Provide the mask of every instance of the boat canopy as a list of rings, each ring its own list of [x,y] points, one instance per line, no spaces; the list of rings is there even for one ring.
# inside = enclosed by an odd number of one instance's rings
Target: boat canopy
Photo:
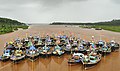
[[[115,41],[113,40],[111,40],[111,43],[115,43]]]
[[[3,51],[6,53],[9,53],[10,51],[10,49],[8,49]]]
[[[8,45],[7,48],[10,49],[8,48],[13,48],[13,46],[12,45]]]
[[[66,39],[67,37],[68,36],[64,35],[59,38],[61,38]]]
[[[28,47],[33,46],[32,42],[28,42]]]
[[[11,42],[10,40],[9,44],[13,44],[12,40]]]
[[[61,47],[57,45],[58,46],[55,46],[56,51],[57,50],[61,50]]]
[[[36,50],[36,48],[34,46],[30,46],[29,50]]]
[[[15,42],[20,43],[20,39],[18,37],[17,39],[16,37]]]
[[[99,44],[103,44],[105,43],[101,40],[97,43]]]
[[[50,39],[48,39],[47,42],[52,42],[52,40]]]
[[[8,49],[6,50],[4,50],[4,52],[3,56],[10,56],[10,50]]]

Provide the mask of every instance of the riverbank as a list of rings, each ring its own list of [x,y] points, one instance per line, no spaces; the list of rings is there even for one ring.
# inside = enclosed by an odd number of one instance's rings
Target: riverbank
[[[60,22],[54,22],[49,25],[62,25],[69,26],[67,25],[75,26],[79,26],[83,28],[89,28],[90,29],[91,28],[100,29],[98,30],[102,29],[111,31],[116,32],[120,32],[120,20],[114,20],[114,19],[111,21],[98,22],[90,23],[74,23]]]
[[[11,33],[9,32],[14,32],[14,31],[19,29],[17,28],[28,29],[29,26],[24,23],[19,22],[16,20],[14,20],[6,18],[0,18],[0,35],[2,34]]]
[[[1,28],[0,29],[0,35],[3,34],[10,33],[18,30],[19,28],[24,29],[28,29],[28,26],[15,26],[9,27],[11,26],[6,26]]]
[[[89,28],[89,29],[93,28],[99,30],[103,30],[101,29],[106,30],[116,32],[120,32],[120,26],[116,26],[108,25],[96,25],[92,26],[94,25],[89,25],[85,26],[81,25],[80,27],[85,28]]]

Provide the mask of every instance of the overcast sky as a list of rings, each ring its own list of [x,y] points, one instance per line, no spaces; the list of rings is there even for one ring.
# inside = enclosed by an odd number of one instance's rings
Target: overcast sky
[[[19,20],[20,21],[27,23],[48,23],[56,21],[56,22],[60,21],[61,22],[95,22],[109,20],[116,19],[120,19],[120,0],[0,0],[0,17],[5,17]]]

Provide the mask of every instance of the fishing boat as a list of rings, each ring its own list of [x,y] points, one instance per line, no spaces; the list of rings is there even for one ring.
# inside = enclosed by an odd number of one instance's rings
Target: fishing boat
[[[95,43],[90,43],[90,47],[93,49],[90,50],[95,51],[101,54],[102,53],[102,49],[103,46],[104,48],[105,44],[104,45],[103,44],[101,48],[101,46],[97,47],[96,43],[94,42]]]
[[[59,46],[62,47],[66,45],[66,41],[61,39],[60,40]]]
[[[43,43],[42,39],[39,39],[37,43],[36,42],[35,47],[37,47],[37,48],[45,46],[44,41]]]
[[[85,69],[88,69],[96,65],[97,64],[101,61],[101,54],[93,52],[89,53],[91,54],[85,55],[83,55],[85,56],[81,59],[82,63],[83,64]]]
[[[67,52],[70,53],[71,51],[72,46],[71,45],[69,42],[67,45],[66,43],[66,47],[63,49]]]
[[[95,30],[102,30],[102,28],[95,28]]]
[[[62,46],[67,45],[65,44],[69,41],[68,40],[66,35],[63,35],[62,37],[61,35],[60,42]]]
[[[80,43],[84,46],[88,46],[90,45],[86,42],[88,41],[82,40],[80,40]]]
[[[102,54],[102,56],[104,56],[111,53],[111,47],[107,46],[106,42],[105,45],[101,48]]]
[[[58,45],[56,46],[55,47],[53,51],[53,54],[56,55],[60,56],[66,52]]]
[[[56,39],[56,43],[61,47],[65,45],[65,41],[63,36],[62,35],[58,35]]]
[[[57,41],[56,39],[56,43],[60,43],[58,44],[60,47],[64,46],[64,43],[66,43],[62,40],[58,39]]]
[[[31,35],[29,35],[28,40],[31,40],[35,38]]]
[[[70,36],[69,39],[70,44],[73,44],[74,38],[74,36]]]
[[[26,38],[24,40],[25,44],[28,44],[29,40],[30,39]]]
[[[5,61],[9,60],[10,57],[12,53],[11,50],[7,49],[5,49],[3,54],[2,55],[1,57],[0,55],[0,59],[1,61]]]
[[[86,51],[85,45],[84,47],[83,44],[79,44],[78,49],[75,51],[82,53]]]
[[[39,37],[40,36],[34,36],[33,38],[34,44],[38,43]]]
[[[105,42],[103,40],[99,40],[97,44],[96,42],[96,46],[98,47],[100,47],[104,46]]]
[[[76,64],[81,62],[81,60],[84,56],[84,54],[80,53],[74,53],[70,59],[68,61],[69,64],[72,65]]]
[[[107,46],[103,47],[102,48],[102,54],[103,56],[111,53],[111,48]]]
[[[71,48],[73,52],[78,52],[78,43],[75,39],[71,45],[72,45],[72,48]]]
[[[26,49],[26,54],[28,58],[32,61],[34,61],[39,55],[39,53],[38,49],[36,49],[32,44],[32,47],[31,45],[29,49]]]
[[[72,47],[72,51],[74,52],[78,52],[82,53],[86,51],[85,45],[84,47],[83,44],[80,43],[78,46],[74,47]]]
[[[55,34],[52,33],[51,37],[49,38],[52,39],[54,42],[55,40]]]
[[[21,43],[14,44],[15,50],[22,49],[20,50],[25,50],[26,49],[25,45],[23,48],[23,43],[19,42]]]
[[[95,43],[93,42],[89,42],[90,44],[89,48],[91,51],[95,51],[99,49],[97,48]]]
[[[53,46],[51,47],[55,46],[55,45],[52,39],[49,38],[45,40],[47,41],[45,42],[47,46]]]
[[[21,44],[24,51],[26,48],[26,44],[27,44],[24,38],[21,40]]]
[[[15,48],[13,42],[8,42],[10,43],[6,43],[5,49],[15,50]]]
[[[48,56],[52,54],[52,52],[51,47],[49,47],[45,45],[45,46],[40,49],[39,50],[40,55],[44,56]]]
[[[113,40],[107,44],[109,45],[107,46],[111,47],[111,51],[113,52],[114,51],[118,51],[120,47],[118,43],[117,43]]]
[[[20,50],[15,50],[15,52],[10,56],[10,60],[11,60],[15,63],[19,62],[19,61],[24,59],[26,55],[25,56],[25,52],[19,49]]]
[[[74,39],[72,46],[73,47],[77,47],[78,46],[78,42],[75,40]]]
[[[16,40],[15,38],[14,44],[21,43],[21,41],[18,37]]]
[[[64,41],[68,38],[66,37],[68,36],[64,35],[59,38]]]
[[[28,50],[30,46],[33,46],[33,44],[30,40],[26,45],[26,47]]]

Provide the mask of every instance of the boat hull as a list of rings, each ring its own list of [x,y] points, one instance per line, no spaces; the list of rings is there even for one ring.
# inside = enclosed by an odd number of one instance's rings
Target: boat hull
[[[0,56],[0,61],[3,61],[4,62],[9,60],[11,58],[9,57],[3,57],[5,58],[1,57]]]
[[[92,62],[90,59],[90,62],[84,62],[82,58],[81,60],[82,64],[83,64],[85,69],[88,69],[98,64],[101,60],[102,55],[100,53],[99,55],[96,62]]]
[[[52,52],[45,52],[47,53],[43,52],[40,52],[40,56],[43,57],[48,57],[52,55]]]
[[[17,57],[10,57],[10,60],[14,62],[15,63],[17,63],[22,60],[25,59],[26,56],[24,54],[23,56]]]
[[[80,63],[82,61],[80,59],[76,60],[74,59],[69,59],[68,62],[69,65],[74,65]]]
[[[31,59],[29,60],[34,60],[38,58],[39,57],[39,53],[35,53],[37,54],[34,54],[30,55],[32,54],[27,54],[27,58]]]

